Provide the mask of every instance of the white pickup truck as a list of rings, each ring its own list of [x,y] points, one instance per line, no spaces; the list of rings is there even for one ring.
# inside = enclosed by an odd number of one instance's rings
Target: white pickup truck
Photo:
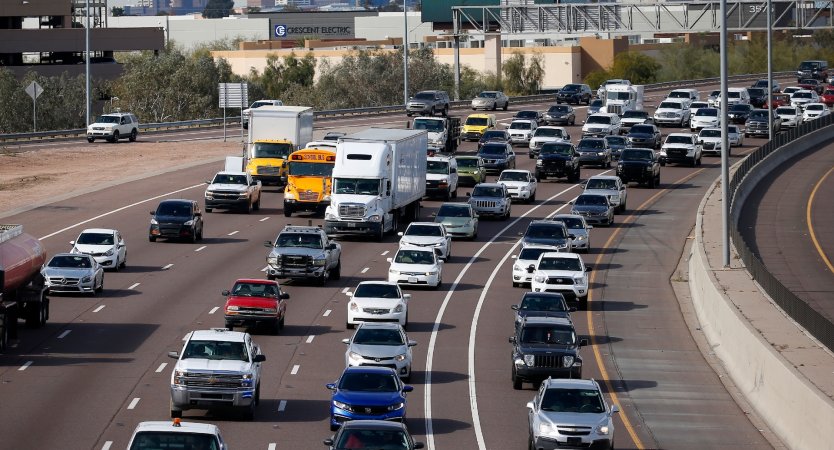
[[[241,209],[249,213],[253,210],[259,210],[261,197],[261,181],[254,180],[248,172],[221,171],[216,174],[213,180],[205,182],[209,185],[205,192],[205,211],[209,214],[214,208]]]

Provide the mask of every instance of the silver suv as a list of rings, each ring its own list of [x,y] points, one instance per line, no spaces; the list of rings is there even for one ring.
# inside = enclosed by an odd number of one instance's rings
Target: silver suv
[[[499,218],[504,221],[510,217],[511,209],[511,200],[509,196],[509,192],[505,185],[496,183],[481,183],[476,185],[471,193],[466,194],[469,198],[468,202],[476,213],[482,217],[490,216]]]
[[[130,142],[134,142],[138,136],[139,122],[134,114],[117,112],[102,115],[97,118],[95,122],[87,127],[87,139],[89,143],[93,143],[97,139],[105,139],[109,142],[116,142],[120,139],[128,138]]]
[[[620,411],[617,405],[608,405],[603,397],[599,384],[592,379],[554,379],[548,378],[541,384],[533,401],[527,403],[529,423],[530,448],[548,450],[563,448],[581,448],[614,449],[614,423],[612,415]]]
[[[436,112],[440,112],[443,116],[447,116],[450,106],[450,101],[448,93],[444,91],[433,90],[419,92],[409,99],[406,105],[406,112],[409,117],[415,114],[420,115],[428,115],[433,116]]]

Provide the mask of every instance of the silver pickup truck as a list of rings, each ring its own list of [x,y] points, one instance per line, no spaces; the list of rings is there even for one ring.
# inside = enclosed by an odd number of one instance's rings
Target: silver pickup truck
[[[614,207],[615,213],[622,213],[626,210],[627,196],[627,187],[618,176],[605,176],[602,175],[590,177],[585,184],[584,193],[605,195],[609,200],[610,204]]]
[[[238,209],[249,213],[253,210],[259,210],[261,197],[261,182],[255,180],[246,172],[237,172],[223,171],[217,173],[212,181],[207,181],[208,187],[205,192],[205,211],[209,214],[214,208],[233,209]]]
[[[266,241],[264,245],[272,249],[267,257],[267,278],[271,279],[284,278],[316,279],[320,285],[324,285],[331,278],[336,280],[340,279],[340,268],[341,245],[330,240],[322,228],[311,226],[295,226],[287,225],[278,235],[274,242]]]

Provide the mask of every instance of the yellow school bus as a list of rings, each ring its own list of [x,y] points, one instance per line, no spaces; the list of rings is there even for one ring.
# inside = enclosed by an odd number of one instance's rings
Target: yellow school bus
[[[332,179],[332,174],[337,154],[333,150],[315,149],[303,149],[290,154],[287,163],[286,175],[287,179],[284,197],[284,216],[289,217],[296,211],[313,211],[321,215],[330,203]]]

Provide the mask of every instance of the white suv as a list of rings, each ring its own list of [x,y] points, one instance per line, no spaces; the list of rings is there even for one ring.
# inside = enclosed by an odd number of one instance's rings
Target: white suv
[[[427,158],[426,189],[426,197],[438,196],[448,201],[457,197],[457,191],[459,178],[457,171],[457,162],[455,158],[450,156],[432,156]]]
[[[109,142],[116,142],[120,139],[128,139],[133,143],[136,139],[138,134],[139,124],[138,120],[134,114],[117,112],[115,113],[104,114],[98,117],[95,122],[87,127],[87,138],[88,142],[92,143],[97,139],[105,139]]]
[[[582,137],[603,137],[609,135],[617,135],[621,133],[621,121],[619,116],[614,113],[597,113],[589,116],[582,128]]]
[[[532,292],[552,292],[561,293],[567,301],[578,301],[580,309],[587,310],[588,280],[587,273],[591,268],[584,265],[582,257],[575,253],[554,252],[541,253],[535,266],[531,286]]]
[[[660,103],[654,114],[655,123],[659,125],[676,125],[681,128],[690,122],[690,113],[689,104],[692,102],[686,102],[679,99],[666,99]]]

